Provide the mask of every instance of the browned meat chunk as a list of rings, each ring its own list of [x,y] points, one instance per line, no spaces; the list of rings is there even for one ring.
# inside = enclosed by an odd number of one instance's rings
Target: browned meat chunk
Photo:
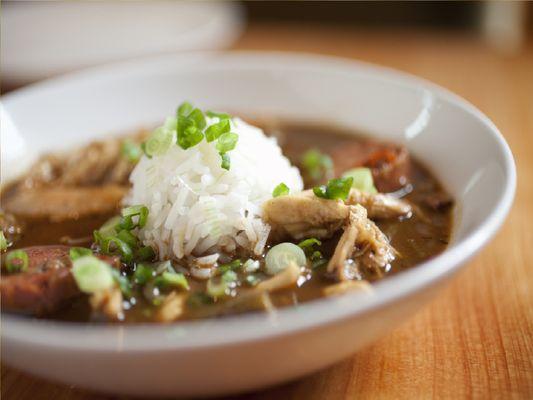
[[[79,291],[70,271],[71,263],[68,255],[69,247],[65,246],[37,246],[24,249],[28,255],[29,263],[27,272],[10,275],[3,274],[0,283],[1,306],[2,310],[37,315],[45,315],[56,311],[67,301],[79,295]]]
[[[121,199],[125,195],[127,188],[123,186],[111,185],[99,187],[66,187],[46,188],[27,190],[22,190],[5,199],[3,206],[8,211],[18,216],[36,218],[49,218],[54,221],[60,221],[68,219],[74,219],[91,215],[111,213],[119,207]]]
[[[379,192],[387,193],[395,191],[400,189],[408,183],[410,179],[411,163],[408,151],[405,147],[388,144],[383,144],[369,141],[367,142],[356,142],[349,144],[344,144],[336,148],[332,153],[332,157],[335,161],[335,172],[338,177],[347,170],[358,167],[367,167],[371,169],[376,187]]]

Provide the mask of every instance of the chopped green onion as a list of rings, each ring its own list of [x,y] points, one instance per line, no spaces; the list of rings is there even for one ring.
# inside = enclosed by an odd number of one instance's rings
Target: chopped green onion
[[[219,137],[215,146],[219,153],[225,153],[234,149],[235,148],[238,141],[238,136],[236,133],[230,132],[226,132]]]
[[[142,150],[140,146],[137,144],[129,140],[127,140],[122,143],[121,150],[121,155],[127,160],[132,163],[136,163],[140,158],[142,154]]]
[[[321,198],[333,200],[339,199],[346,200],[349,194],[350,188],[352,187],[353,179],[352,177],[345,177],[343,178],[332,179],[326,184],[328,185],[323,185],[313,188],[313,191],[316,196]]]
[[[86,293],[93,293],[110,288],[114,285],[114,278],[109,265],[103,261],[93,256],[83,256],[73,261],[72,274],[80,290]]]
[[[135,205],[122,209],[121,216],[122,214],[122,218],[120,221],[120,227],[127,230],[131,230],[136,227],[143,228],[146,224],[149,212],[148,207],[141,205]],[[139,217],[136,223],[133,219],[134,217]]]
[[[327,265],[328,264],[328,260],[324,258],[319,258],[321,259],[313,260],[311,267],[313,269],[318,269],[323,267]]]
[[[137,264],[135,271],[133,275],[133,278],[136,284],[143,285],[153,278],[156,274],[154,269],[144,264]]]
[[[288,186],[284,183],[282,182],[275,187],[272,193],[273,198],[274,197],[278,197],[281,196],[288,195],[290,190]]]
[[[7,250],[8,246],[8,244],[3,232],[3,231],[0,230],[0,251],[4,251]]]
[[[299,247],[305,250],[307,248],[311,248],[315,245],[319,246],[321,245],[321,241],[315,238],[310,238],[304,240],[299,243],[298,244]]]
[[[104,223],[98,231],[97,231],[102,237],[113,236],[117,234],[120,222],[120,216],[115,216],[110,219]]]
[[[122,230],[118,233],[117,237],[124,242],[133,249],[137,246],[137,239],[130,231],[126,230]]]
[[[323,258],[323,256],[321,252],[317,250],[318,251],[315,251],[311,254],[310,259],[312,261],[317,261]]]
[[[221,159],[221,168],[228,170],[230,169],[230,158],[228,154],[226,153],[220,153]]]
[[[186,278],[182,273],[168,272],[163,272],[161,282],[163,287],[178,287],[186,290],[190,289],[188,282]]]
[[[378,192],[374,184],[373,179],[372,173],[371,169],[363,167],[356,168],[346,171],[343,175],[343,177],[349,177],[353,178],[352,187],[357,189],[363,192],[374,194]]]
[[[177,142],[179,146],[185,150],[196,145],[202,141],[204,137],[204,135],[201,129],[195,125],[195,121],[193,119],[185,118],[179,118],[177,125]]]
[[[297,245],[303,250],[306,255],[306,256],[310,256],[310,259],[313,260],[313,255],[315,255],[315,253],[320,253],[319,251],[315,251],[313,252],[315,244],[317,246],[321,246],[321,241],[315,238],[310,238],[302,241]]]
[[[153,157],[147,153],[146,146],[146,142],[142,142],[140,145],[140,147],[144,154],[150,159]]]
[[[184,102],[178,107],[177,111],[177,115],[180,117],[187,117],[192,111],[194,107],[188,102]]]
[[[206,110],[206,115],[211,118],[218,118],[222,120],[223,119],[231,119],[232,117],[232,116],[226,113],[222,113],[209,110],[207,112]]]
[[[112,268],[111,267],[111,272],[113,276],[114,281],[116,282],[123,295],[129,298],[132,297],[132,285],[128,278],[120,273],[120,271],[116,269]]]
[[[72,247],[69,251],[69,255],[70,257],[73,261],[81,257],[91,255],[93,254],[92,250],[87,248],[79,247]]]
[[[188,118],[194,121],[195,125],[195,126],[201,130],[205,128],[206,126],[206,122],[205,117],[203,113],[200,109],[196,108],[188,115]]]
[[[206,129],[205,134],[205,135],[207,142],[211,142],[217,139],[223,134],[229,132],[231,128],[230,125],[230,121],[227,119],[223,119],[217,123],[211,125]]]
[[[302,160],[302,165],[308,174],[313,180],[317,181],[325,177],[330,177],[333,172],[333,163],[331,158],[327,155],[323,153],[316,149],[312,149],[304,153]]]
[[[242,266],[242,263],[240,259],[237,259],[230,262],[231,263],[223,264],[218,266],[217,270],[219,274],[223,274],[227,272],[228,271],[232,271],[238,269]]]
[[[12,250],[6,254],[5,259],[5,264],[6,268],[9,273],[22,272],[28,270],[29,261],[28,254],[23,250]]]
[[[100,245],[103,253],[106,254],[114,254],[117,250],[121,256],[121,260],[126,263],[130,263],[133,259],[133,252],[130,246],[125,242],[117,237],[108,237],[103,239]]]
[[[139,248],[135,254],[135,259],[138,261],[151,261],[155,258],[155,253],[154,249],[150,246],[144,246],[140,248]]]
[[[212,278],[208,280],[206,287],[206,291],[209,296],[215,299],[225,296],[230,294],[232,288],[235,287],[238,277],[236,273],[232,270],[228,270],[223,274],[218,283]]]
[[[286,242],[272,247],[268,252],[265,258],[265,270],[270,275],[275,275],[282,271],[289,266],[290,263],[295,263],[298,267],[305,266],[307,262],[305,253],[300,247],[292,243]]]
[[[151,157],[156,156],[163,155],[169,149],[172,144],[174,134],[175,134],[173,130],[164,127],[160,127],[154,130],[144,145],[144,151],[146,155]]]

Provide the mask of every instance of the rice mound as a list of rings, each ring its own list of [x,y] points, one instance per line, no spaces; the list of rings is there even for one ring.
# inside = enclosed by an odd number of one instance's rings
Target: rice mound
[[[283,181],[293,192],[302,191],[303,183],[299,171],[283,155],[275,138],[265,136],[262,130],[246,123],[235,117],[231,123],[231,131],[240,135],[236,148],[228,153],[232,159],[229,171],[221,168],[221,159],[213,143],[209,143],[204,140],[186,151],[174,143],[165,154],[150,158],[143,156],[129,177],[133,187],[125,201],[128,205],[143,204],[149,208],[149,216],[146,226],[138,232],[144,245],[152,246],[158,253],[159,259],[181,259],[188,256],[203,256],[224,253],[228,254],[241,249],[259,256],[263,251],[271,228],[261,220],[263,203],[272,197],[272,190]],[[217,121],[213,119],[208,119],[209,124]]]

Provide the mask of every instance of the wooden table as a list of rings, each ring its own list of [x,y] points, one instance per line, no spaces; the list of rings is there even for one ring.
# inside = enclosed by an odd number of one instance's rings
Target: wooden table
[[[437,298],[433,303],[380,341],[335,366],[300,380],[261,392],[242,396],[253,399],[341,399],[364,398],[395,399],[442,398],[533,398],[533,217],[533,43],[529,44],[524,52],[515,56],[503,56],[492,51],[479,38],[415,32],[375,32],[340,29],[295,28],[263,25],[250,28],[236,45],[236,49],[269,49],[314,52],[355,58],[400,69],[429,79],[456,92],[476,105],[491,118],[502,131],[514,153],[518,168],[518,192],[510,216],[497,236]],[[2,368],[2,399],[96,399],[102,397],[77,389],[46,382],[8,368]]]

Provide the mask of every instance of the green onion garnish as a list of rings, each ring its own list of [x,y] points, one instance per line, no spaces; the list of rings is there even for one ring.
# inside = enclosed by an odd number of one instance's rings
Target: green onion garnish
[[[265,256],[265,269],[268,275],[275,275],[282,271],[289,266],[290,263],[294,263],[299,267],[306,266],[307,262],[305,253],[300,247],[292,243],[286,242],[272,247]]]
[[[194,108],[189,102],[184,102],[178,107],[177,111],[177,115],[181,117],[186,117],[191,113]]]
[[[203,113],[200,109],[196,108],[188,115],[188,118],[194,121],[196,127],[202,130],[206,127],[206,122],[205,117]]]
[[[182,273],[178,273],[165,271],[161,276],[159,281],[159,285],[163,287],[174,287],[181,288],[185,290],[189,290],[190,288],[188,282],[186,278]]]
[[[350,188],[352,187],[353,179],[352,177],[346,177],[342,178],[332,179],[328,181],[327,185],[323,185],[313,188],[313,191],[316,196],[321,198],[333,200],[338,199],[342,200],[346,200],[349,194]]]
[[[69,251],[69,255],[70,257],[73,261],[81,257],[91,255],[93,254],[92,250],[82,247],[72,247]]]
[[[129,298],[132,297],[132,285],[127,276],[122,275],[119,270],[112,268],[110,268],[113,276],[114,281],[116,282],[123,295]]]
[[[134,282],[140,285],[144,285],[156,275],[156,273],[154,269],[144,264],[137,264],[135,271],[133,275]]]
[[[315,254],[313,253],[314,249],[314,246],[321,246],[321,241],[315,238],[311,238],[303,240],[297,245],[304,251],[307,256],[310,256],[311,254]]]
[[[154,249],[150,246],[143,246],[136,251],[135,255],[135,259],[138,261],[152,261],[156,255]]]
[[[121,150],[121,155],[127,160],[132,163],[136,163],[140,158],[142,154],[142,150],[140,146],[137,144],[129,140],[127,140],[122,143]]]
[[[6,269],[9,273],[22,272],[26,271],[28,269],[29,261],[28,254],[23,250],[14,250],[7,253],[5,257],[5,263]]]
[[[4,251],[7,250],[8,246],[8,244],[3,232],[3,231],[0,230],[0,251]]]
[[[233,271],[240,268],[242,265],[242,261],[239,259],[237,259],[230,262],[231,263],[223,264],[218,266],[217,270],[219,274],[223,274],[227,272],[228,271]]]
[[[107,237],[102,240],[100,244],[102,252],[105,254],[113,254],[117,252],[120,254],[121,258],[125,263],[129,263],[133,261],[133,252],[130,246],[125,242],[117,237]]]
[[[373,181],[373,178],[371,169],[363,167],[356,168],[346,171],[343,175],[343,177],[352,177],[353,179],[352,187],[357,189],[363,192],[374,194],[378,193]]]
[[[238,139],[238,135],[234,133],[230,132],[226,132],[219,137],[215,147],[219,152],[220,153],[225,153],[234,149],[236,146]]]
[[[85,293],[95,293],[95,292],[111,288],[114,284],[114,278],[109,265],[103,261],[93,256],[83,256],[73,261],[72,274],[80,290]]]
[[[272,195],[274,198],[277,197],[281,196],[288,195],[290,190],[288,186],[284,183],[282,182],[273,189]]]
[[[211,125],[206,129],[205,134],[205,135],[207,142],[211,142],[217,139],[223,134],[229,132],[231,127],[230,125],[230,121],[227,119],[223,119],[217,123]]]
[[[149,212],[148,208],[143,205],[135,205],[122,209],[121,213],[122,217],[120,221],[120,227],[127,230],[131,230],[136,227],[143,228],[146,224]],[[138,217],[137,222],[134,221],[134,217]]]
[[[230,169],[230,158],[228,154],[224,153],[220,153],[221,159],[221,168],[228,170]]]
[[[173,129],[168,129],[166,125],[158,128],[154,130],[148,139],[144,144],[144,151],[146,155],[150,157],[162,155],[162,154],[166,153],[172,144],[173,137],[175,133]]]
[[[194,120],[187,118],[178,118],[177,135],[177,142],[179,146],[185,150],[196,145],[202,141],[204,137],[202,130],[196,126]]]
[[[302,160],[302,165],[309,176],[312,179],[316,181],[320,180],[325,177],[331,177],[333,170],[333,163],[331,158],[327,155],[323,153],[316,149],[312,149],[304,153]]]
[[[118,233],[117,237],[124,242],[129,245],[132,249],[137,247],[137,239],[130,231],[126,230],[122,230]]]
[[[231,289],[236,286],[236,282],[238,278],[237,274],[231,270],[227,270],[217,282],[212,278],[208,280],[206,287],[206,293],[211,297],[215,299],[225,296],[230,294]]]

